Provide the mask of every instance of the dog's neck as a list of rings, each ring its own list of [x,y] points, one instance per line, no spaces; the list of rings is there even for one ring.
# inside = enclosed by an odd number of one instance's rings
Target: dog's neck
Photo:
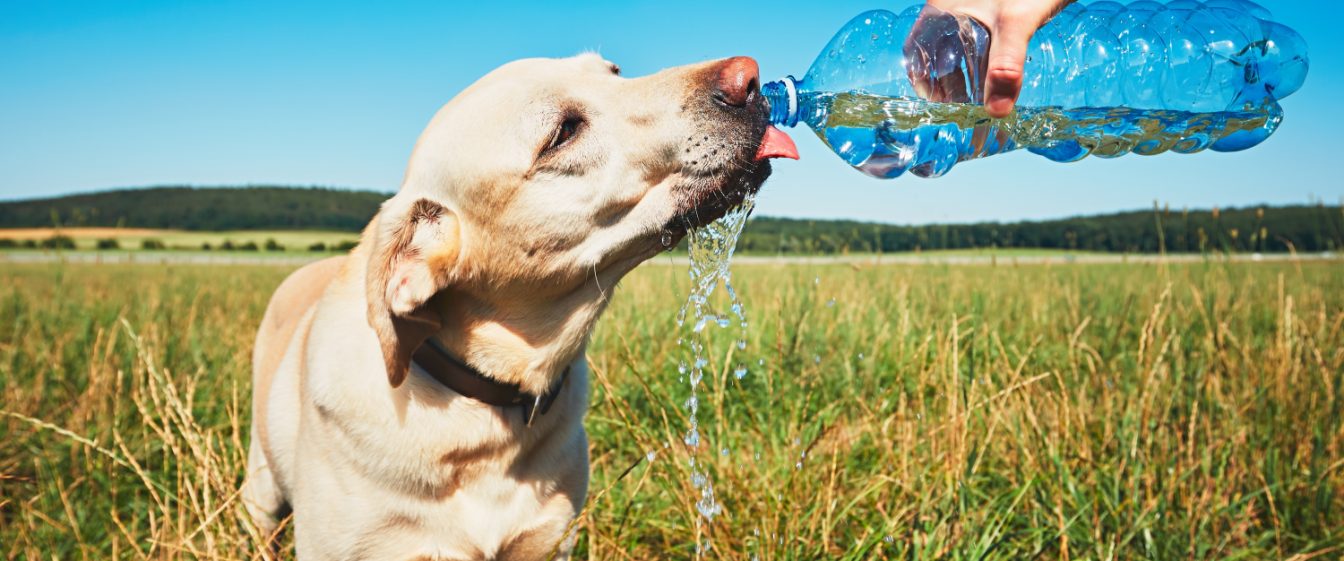
[[[430,302],[442,318],[442,327],[435,338],[445,349],[485,375],[501,382],[517,384],[524,392],[539,395],[546,392],[569,365],[581,356],[592,328],[606,305],[608,294],[597,287],[596,283],[588,283],[569,294],[542,302],[493,302],[454,290],[444,291]]]

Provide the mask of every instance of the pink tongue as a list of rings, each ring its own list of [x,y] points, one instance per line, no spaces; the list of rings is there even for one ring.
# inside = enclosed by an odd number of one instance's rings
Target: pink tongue
[[[789,136],[773,126],[768,126],[765,132],[757,153],[754,157],[756,161],[771,158],[779,158],[800,159],[796,146]]]

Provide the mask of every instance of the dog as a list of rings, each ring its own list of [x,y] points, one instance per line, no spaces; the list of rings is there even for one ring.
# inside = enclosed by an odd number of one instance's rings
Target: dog
[[[438,111],[415,144],[400,190],[383,204],[350,254],[310,264],[290,275],[274,293],[260,326],[254,350],[253,422],[243,500],[258,529],[273,537],[291,512],[298,560],[524,560],[566,558],[576,536],[571,526],[584,504],[589,474],[587,439],[582,424],[589,390],[584,352],[591,330],[623,275],[756,192],[771,172],[769,158],[798,156],[789,138],[768,124],[755,60],[739,57],[675,68],[637,79],[623,78],[617,66],[592,53],[565,59],[527,59],[503,65],[464,90]]]

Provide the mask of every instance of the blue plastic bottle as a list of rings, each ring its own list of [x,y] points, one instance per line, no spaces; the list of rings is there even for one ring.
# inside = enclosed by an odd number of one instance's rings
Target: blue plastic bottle
[[[1163,152],[1236,151],[1261,143],[1278,127],[1283,115],[1278,101],[1300,88],[1309,69],[1305,41],[1294,31],[1270,20],[1269,11],[1247,0],[1179,0],[1164,4],[1143,0],[1125,5],[1110,1],[1070,5],[1035,34],[1028,51],[1024,84],[1014,115],[1002,120],[990,119],[981,106],[990,35],[978,21],[925,6],[914,6],[898,14],[879,9],[858,15],[837,33],[801,80],[791,77],[764,85],[773,124],[791,126],[804,121],[847,163],[877,178],[895,178],[908,170],[921,178],[942,176],[959,162],[1024,148],[1055,161],[1070,162],[1087,156],[1116,157],[1132,152],[1149,156]]]

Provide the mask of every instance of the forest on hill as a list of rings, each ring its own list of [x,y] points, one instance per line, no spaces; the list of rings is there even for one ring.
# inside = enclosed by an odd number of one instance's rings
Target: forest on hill
[[[1344,214],[1340,206],[1304,205],[1294,206],[1189,210],[1155,209],[1049,220],[1002,223],[940,224],[909,226],[850,221],[810,220],[763,217],[753,219],[739,240],[739,251],[754,253],[800,254],[863,253],[985,248],[1041,248],[1083,251],[1143,253],[1224,251],[1229,252],[1316,252],[1344,250]]]
[[[747,253],[815,255],[985,248],[1036,248],[1135,253],[1228,251],[1233,252],[1315,252],[1344,250],[1344,209],[1337,205],[1308,205],[1192,210],[1162,208],[1048,220],[960,224],[898,225],[855,221],[754,217],[739,241],[739,251]],[[389,193],[335,189],[259,186],[218,188],[168,187],[117,190],[42,199],[0,202],[0,228],[85,227],[161,228],[200,231],[251,230],[319,230],[360,231]]]
[[[369,222],[379,206],[391,194],[385,193],[314,187],[310,188],[262,186],[211,188],[174,187],[170,186],[115,190],[40,199],[0,202],[0,228],[69,227],[128,227],[208,231],[274,229],[359,231]]]

